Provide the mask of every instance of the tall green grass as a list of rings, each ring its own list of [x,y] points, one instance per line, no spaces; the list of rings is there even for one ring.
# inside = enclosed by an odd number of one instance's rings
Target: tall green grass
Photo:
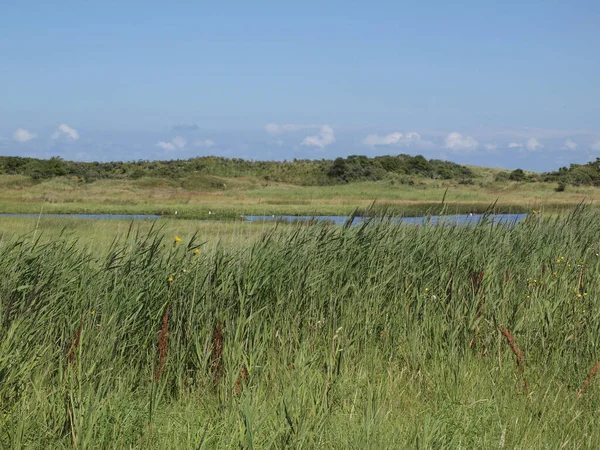
[[[47,241],[31,234],[0,242],[0,446],[10,448],[559,448],[598,448],[600,444],[600,379],[592,379],[581,395],[577,394],[600,355],[600,222],[594,212],[582,208],[553,219],[534,214],[512,228],[487,222],[477,226],[437,225],[398,225],[384,218],[357,226],[301,225],[266,231],[260,239],[237,246],[207,246],[196,236],[178,243],[158,229],[125,235],[107,248],[85,248],[68,236]],[[519,372],[514,354],[498,327],[506,328],[523,354],[523,373]]]

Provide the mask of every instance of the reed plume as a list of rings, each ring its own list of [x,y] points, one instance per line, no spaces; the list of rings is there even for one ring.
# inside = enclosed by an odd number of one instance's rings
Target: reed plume
[[[592,368],[588,374],[588,375],[585,382],[579,391],[577,395],[580,397],[582,396],[584,390],[589,386],[591,379],[595,374],[597,372],[600,370],[600,362],[597,362]]]
[[[169,306],[167,306],[163,315],[161,329],[159,334],[158,343],[158,347],[159,359],[158,364],[155,370],[155,378],[156,382],[160,382],[160,379],[163,372],[165,363],[168,353],[168,336],[169,314]]]
[[[515,356],[518,370],[521,375],[524,389],[525,393],[529,392],[528,391],[527,384],[526,380],[524,376],[524,365],[523,361],[524,357],[523,351],[516,345],[513,335],[505,328],[499,325],[498,328],[500,332],[504,335],[507,340],[510,347]]]

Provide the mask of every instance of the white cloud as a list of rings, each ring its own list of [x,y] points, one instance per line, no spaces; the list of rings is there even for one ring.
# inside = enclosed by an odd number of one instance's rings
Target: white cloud
[[[21,128],[18,128],[13,134],[13,140],[17,142],[22,143],[29,141],[35,138],[37,135],[25,129]]]
[[[377,134],[371,134],[367,136],[362,142],[366,145],[372,146],[381,145],[408,145],[420,141],[421,137],[418,133],[414,132],[409,132],[405,134],[396,132],[381,136]]]
[[[479,143],[471,136],[463,137],[460,133],[456,132],[452,132],[446,137],[445,142],[445,147],[449,149],[458,150],[472,150],[478,147]]]
[[[215,142],[213,140],[209,139],[199,139],[195,141],[195,146],[200,147],[204,147],[208,148],[214,146],[215,144]]]
[[[592,144],[591,149],[596,151],[600,151],[600,140],[599,140]]]
[[[270,134],[275,135],[287,132],[294,132],[307,129],[314,129],[319,128],[319,125],[309,124],[283,124],[281,125],[273,123],[265,125],[265,130]]]
[[[176,148],[181,149],[185,147],[187,143],[187,140],[184,138],[180,136],[177,136],[173,138],[171,142],[175,145]]]
[[[303,140],[302,145],[310,146],[314,146],[318,147],[322,149],[331,144],[335,142],[335,138],[334,131],[331,126],[327,125],[323,125],[318,135],[312,136],[308,136]]]
[[[155,145],[160,148],[166,151],[173,151],[177,149],[183,149],[187,144],[187,140],[183,137],[177,136],[173,138],[168,142],[164,141],[160,141]]]
[[[163,149],[164,150],[168,151],[172,151],[176,148],[174,144],[170,142],[160,141],[155,145],[158,147]]]
[[[562,148],[565,149],[574,151],[577,147],[577,145],[574,141],[570,139],[566,139]]]
[[[494,143],[486,143],[488,144],[484,144],[484,148],[489,151],[493,151],[497,149],[498,147],[498,145]]]
[[[61,124],[57,129],[52,135],[51,137],[54,141],[64,136],[68,139],[73,140],[79,140],[79,135],[78,131],[71,127],[66,124]]]
[[[271,134],[275,134],[279,133],[280,126],[276,124],[268,124],[265,126],[265,130],[269,133]]]
[[[539,149],[541,149],[545,147],[535,138],[531,138],[527,140],[526,144],[526,148],[531,151],[536,151]]]
[[[517,142],[513,142],[509,143],[508,148],[512,148],[510,149],[516,148],[523,149],[525,148],[530,151],[536,151],[541,149],[545,146],[539,142],[536,138],[529,138],[525,143]]]

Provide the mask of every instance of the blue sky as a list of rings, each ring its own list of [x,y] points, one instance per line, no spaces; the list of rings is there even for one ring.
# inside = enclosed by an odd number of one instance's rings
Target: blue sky
[[[223,1],[219,2],[48,2],[23,0],[0,5],[0,154],[92,160],[168,159],[210,154],[257,159],[327,158],[357,154],[417,154],[465,163],[544,171],[574,162],[585,162],[600,155],[600,1],[438,1],[350,2],[346,1],[260,2]]]

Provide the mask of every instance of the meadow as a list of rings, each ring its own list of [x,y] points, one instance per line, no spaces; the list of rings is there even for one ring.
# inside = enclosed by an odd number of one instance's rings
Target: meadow
[[[205,221],[176,218],[172,216],[160,218],[160,220],[137,220],[133,221],[124,219],[89,219],[73,217],[63,217],[40,215],[32,216],[10,216],[0,217],[0,239],[5,241],[20,236],[28,236],[28,239],[40,239],[44,242],[60,239],[77,242],[77,246],[83,250],[98,251],[105,251],[112,245],[114,241],[134,235],[144,235],[153,230],[159,230],[163,234],[171,236],[177,235],[184,239],[189,239],[194,235],[212,249],[218,245],[226,247],[234,247],[261,236],[263,233],[276,227],[284,227],[286,224],[264,221],[260,222],[240,221]]]
[[[462,184],[455,180],[435,180],[419,177],[409,180],[400,177],[374,181],[363,181],[325,186],[308,186],[269,181],[255,177],[222,177],[194,174],[177,180],[147,177],[136,179],[109,179],[83,183],[74,178],[62,177],[40,180],[21,175],[0,175],[0,213],[72,213],[157,214],[171,217],[177,210],[181,219],[215,219],[231,220],[243,215],[349,215],[357,209],[364,211],[373,207],[407,216],[416,216],[439,213],[443,200],[446,213],[479,213],[487,210],[494,203],[496,212],[511,213],[529,212],[533,209],[543,209],[549,212],[569,210],[581,202],[596,203],[600,196],[598,188],[591,186],[569,186],[565,192],[556,192],[556,183],[535,182],[494,181],[495,170],[479,168],[477,172],[477,184]]]
[[[0,446],[8,448],[203,448],[598,448],[600,444],[600,381],[598,371],[600,336],[600,222],[593,210],[580,207],[559,215],[532,214],[512,228],[485,223],[475,226],[398,225],[386,220],[339,228],[325,223],[288,225],[228,223],[193,231],[197,221],[178,220],[130,223],[117,221],[88,222],[46,218],[2,218],[0,248]]]

